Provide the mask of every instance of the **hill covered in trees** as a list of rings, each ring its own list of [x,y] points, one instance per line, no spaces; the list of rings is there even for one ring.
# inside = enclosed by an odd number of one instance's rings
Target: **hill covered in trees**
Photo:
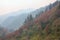
[[[54,4],[54,6],[48,10],[46,8],[47,11],[44,12],[38,16],[34,19],[33,20],[32,15],[28,16],[23,26],[22,26],[17,30],[16,31],[11,33],[7,35],[3,38],[0,39],[3,40],[60,40],[60,1],[56,1]],[[50,6],[49,5],[49,7],[50,7]]]

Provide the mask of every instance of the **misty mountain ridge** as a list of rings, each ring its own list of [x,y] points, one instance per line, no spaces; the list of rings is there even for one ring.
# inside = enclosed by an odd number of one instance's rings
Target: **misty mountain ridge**
[[[2,25],[2,26],[7,28],[11,30],[16,28],[21,25],[22,25],[22,24],[28,15],[28,13],[32,12],[34,10],[32,9],[27,9],[25,10],[18,11],[16,12],[12,12],[8,14],[1,16],[0,17],[0,25]]]
[[[19,28],[19,27],[23,25],[24,22],[28,15],[32,14],[33,16],[34,17],[35,17],[37,13],[43,10],[44,10],[44,8],[40,8],[36,10],[37,9],[33,9],[29,8],[31,9],[27,9],[16,11],[17,12],[12,12],[8,14],[0,16],[0,25],[2,25],[4,27],[8,28],[10,30],[15,30]],[[38,10],[39,10],[39,11],[38,12]]]
[[[11,31],[16,30],[23,25],[24,22],[28,15],[29,17],[30,14],[35,18],[37,14],[40,15],[43,11],[44,13],[47,7],[47,10],[49,10],[49,6],[45,7],[47,6],[36,9],[30,9],[32,8],[28,9],[21,10],[14,12],[12,12],[8,14],[0,16],[0,25],[2,25],[2,27],[5,27],[9,29],[9,31],[13,30]]]

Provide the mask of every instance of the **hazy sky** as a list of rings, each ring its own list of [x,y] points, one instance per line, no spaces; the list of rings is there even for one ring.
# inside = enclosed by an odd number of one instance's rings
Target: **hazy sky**
[[[36,9],[49,4],[55,2],[57,0],[0,0],[0,15],[3,15],[10,12],[17,11],[23,9],[31,8]]]

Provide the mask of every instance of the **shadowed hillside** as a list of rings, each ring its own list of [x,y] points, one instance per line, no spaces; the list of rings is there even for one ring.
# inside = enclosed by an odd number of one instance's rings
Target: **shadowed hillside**
[[[52,8],[49,10],[43,13],[34,19],[28,22],[21,27],[19,28],[21,29],[17,30],[14,32],[7,35],[5,36],[7,37],[0,39],[3,40],[60,40],[60,2],[57,2],[57,5]]]

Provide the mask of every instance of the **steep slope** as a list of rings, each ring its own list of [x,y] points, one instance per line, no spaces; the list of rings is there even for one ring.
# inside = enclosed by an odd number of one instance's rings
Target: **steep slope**
[[[57,5],[50,10],[45,12],[35,19],[27,23],[21,27],[20,28],[20,29],[15,31],[15,32],[9,34],[3,39],[6,40],[60,40],[60,2],[58,3],[57,4]]]

